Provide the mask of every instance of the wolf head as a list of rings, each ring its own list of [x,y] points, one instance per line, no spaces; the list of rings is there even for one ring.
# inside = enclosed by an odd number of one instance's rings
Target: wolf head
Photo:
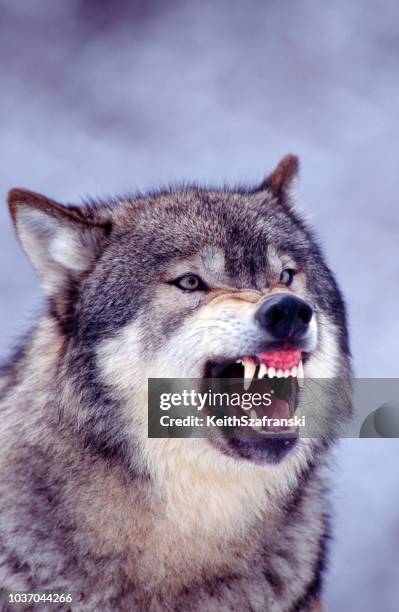
[[[290,449],[290,461],[309,462],[326,440],[303,440],[293,446],[261,435],[248,441],[236,437],[192,440],[150,440],[147,436],[147,378],[198,378],[216,376],[239,361],[247,378],[262,370],[269,375],[294,376],[304,369],[305,377],[349,379],[349,355],[344,302],[312,232],[291,201],[290,190],[298,168],[297,157],[287,156],[257,189],[213,190],[191,187],[80,207],[66,207],[31,192],[17,189],[10,191],[9,206],[19,239],[43,283],[48,309],[46,316],[57,322],[57,332],[62,340],[59,369],[60,401],[69,405],[65,412],[73,415],[75,427],[89,445],[108,455],[117,455],[137,469],[157,471],[159,464],[177,455],[184,461],[230,468],[240,464],[282,463]],[[316,407],[325,413],[328,437],[334,436],[336,424],[349,412],[350,402],[347,387],[329,393]]]

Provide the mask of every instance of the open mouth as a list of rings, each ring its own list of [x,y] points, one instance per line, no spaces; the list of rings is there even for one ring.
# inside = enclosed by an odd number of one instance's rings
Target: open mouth
[[[247,433],[267,435],[275,434],[295,434],[297,429],[288,422],[294,415],[296,410],[298,389],[304,385],[304,374],[303,361],[307,356],[299,349],[287,349],[242,356],[232,361],[208,362],[205,372],[205,379],[212,379],[212,389],[220,393],[239,394],[242,400],[238,405],[229,407],[223,410],[224,414],[240,416],[246,414],[250,419],[251,427],[245,427]],[[267,397],[269,401],[251,404],[251,398]],[[250,396],[247,402],[245,395]]]

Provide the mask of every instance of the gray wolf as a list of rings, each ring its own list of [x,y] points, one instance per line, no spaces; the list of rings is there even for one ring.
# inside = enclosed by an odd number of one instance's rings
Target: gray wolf
[[[322,581],[329,533],[324,469],[339,421],[351,414],[350,363],[345,309],[342,296],[312,231],[290,195],[298,167],[297,158],[289,154],[257,188],[205,189],[193,186],[106,201],[89,201],[83,206],[65,206],[28,190],[14,189],[9,193],[9,206],[17,235],[41,280],[46,298],[44,312],[17,352],[1,370],[0,397],[0,586],[9,591],[55,589],[76,593],[75,610],[227,611],[307,612],[320,609]],[[286,375],[329,379],[339,376],[342,383],[318,405],[328,423],[328,434],[320,438],[293,438],[290,443],[263,434],[250,438],[156,439],[147,436],[147,378],[218,376],[232,365],[244,368],[245,377]]]

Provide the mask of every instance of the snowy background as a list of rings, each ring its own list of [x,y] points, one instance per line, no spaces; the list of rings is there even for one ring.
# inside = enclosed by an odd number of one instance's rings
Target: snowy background
[[[21,185],[63,201],[79,202],[81,197],[152,187],[183,179],[214,183],[259,182],[288,151],[299,154],[302,164],[300,196],[313,221],[348,301],[356,374],[365,377],[398,376],[399,317],[398,312],[399,174],[398,170],[399,46],[399,4],[393,0],[382,3],[360,0],[323,3],[314,1],[267,1],[89,0],[0,0],[0,223],[0,356],[4,356],[40,306],[40,289],[29,264],[15,241],[4,202],[8,188]],[[346,440],[336,451],[333,498],[336,524],[326,596],[330,612],[397,612],[399,592],[399,440]]]

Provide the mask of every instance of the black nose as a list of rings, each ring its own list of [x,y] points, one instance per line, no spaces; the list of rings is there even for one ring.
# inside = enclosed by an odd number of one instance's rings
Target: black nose
[[[255,317],[262,327],[268,331],[274,338],[283,339],[298,339],[304,335],[308,328],[313,314],[312,308],[303,300],[295,296],[284,294],[267,299],[257,310]]]

